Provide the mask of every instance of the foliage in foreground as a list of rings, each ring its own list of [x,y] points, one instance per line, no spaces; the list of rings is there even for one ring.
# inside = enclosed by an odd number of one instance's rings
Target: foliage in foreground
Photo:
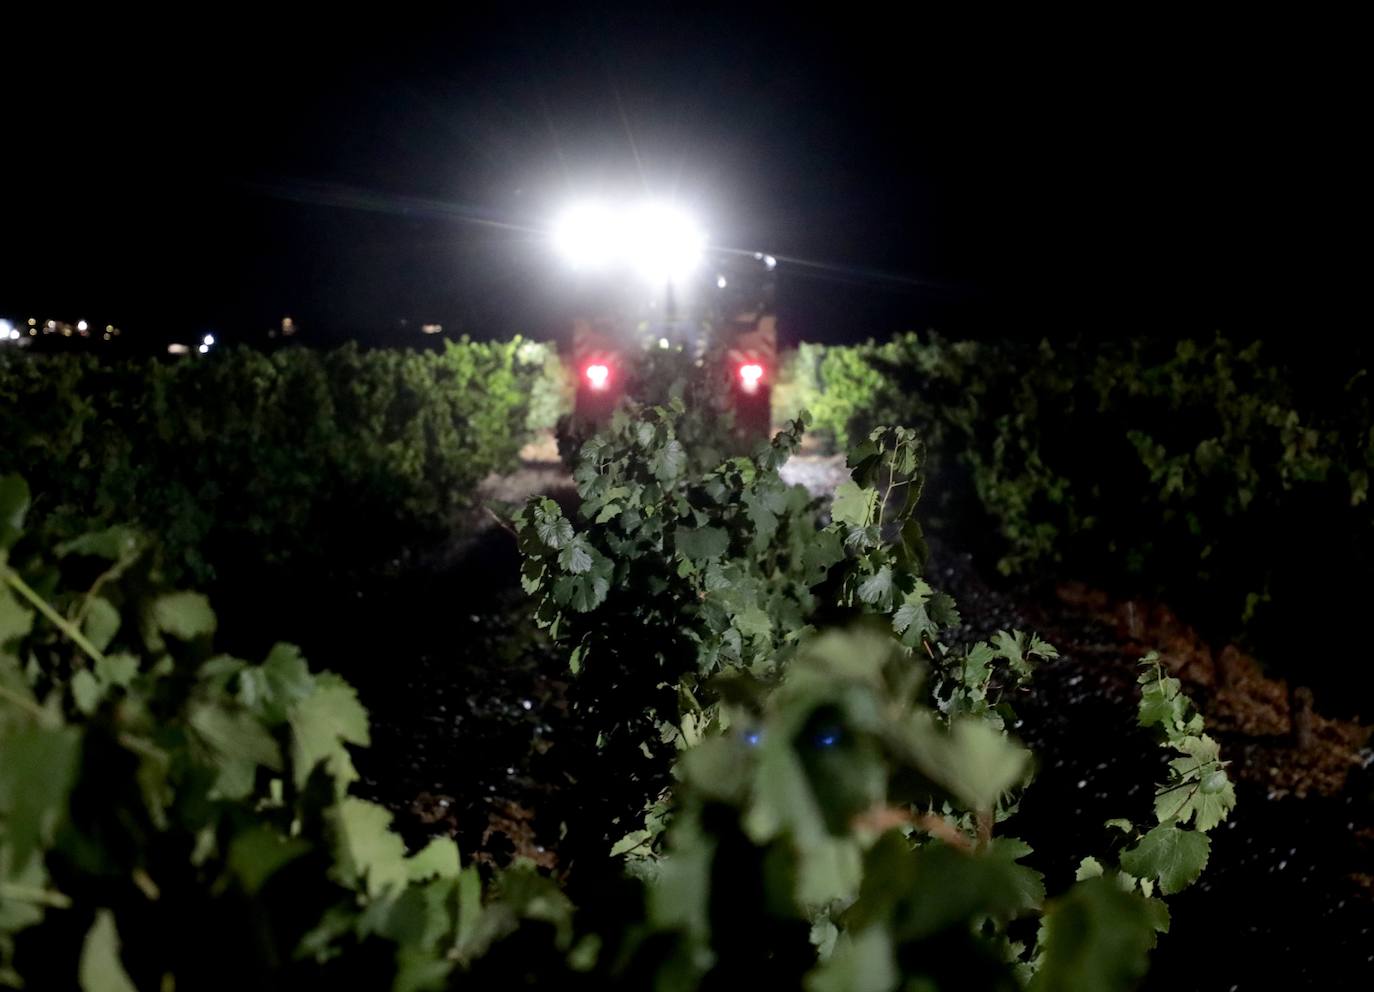
[[[192,361],[104,361],[95,355],[0,355],[0,417],[7,435],[0,449],[0,472],[22,472],[39,495],[44,525],[54,540],[69,539],[93,527],[132,523],[159,537],[168,574],[204,582],[218,569],[256,574],[264,563],[318,568],[324,563],[371,563],[402,544],[447,533],[485,474],[510,467],[529,432],[551,426],[566,399],[552,348],[517,338],[508,342],[451,342],[440,352],[285,349],[271,354],[234,348]]]
[[[1030,767],[1027,755],[1007,738],[1010,692],[1031,680],[1035,659],[1054,657],[1054,649],[1033,635],[1001,631],[993,641],[958,646],[944,635],[959,622],[954,602],[924,579],[925,548],[915,514],[924,480],[922,441],[908,429],[878,427],[849,454],[853,477],[836,492],[827,521],[802,489],[784,485],[777,470],[800,445],[805,413],[750,457],[698,458],[679,439],[703,432],[702,414],[676,396],[660,407],[622,409],[603,432],[582,445],[574,474],[581,500],[579,529],[552,500],[533,498],[518,518],[526,588],[540,598],[540,619],[569,642],[571,669],[605,718],[600,730],[610,766],[624,768],[639,751],[648,770],[682,750],[675,774],[698,792],[727,797],[744,808],[738,829],[797,872],[793,884],[764,889],[813,926],[823,971],[853,967],[833,985],[813,974],[820,988],[892,987],[899,977],[950,982],[959,972],[925,973],[928,950],[906,952],[890,927],[869,931],[861,908],[863,865],[884,827],[903,826],[882,855],[922,862],[948,846],[977,853],[1010,852],[1001,868],[1044,888],[1039,875],[1015,861],[1031,852],[1019,842],[993,838],[994,827],[1011,816]],[[1112,881],[1069,893],[1050,907],[1077,906],[1076,900],[1143,898],[1140,959],[1168,920],[1154,894],[1176,892],[1199,877],[1210,847],[1206,835],[1235,800],[1216,748],[1174,681],[1153,666],[1143,680],[1142,725],[1158,727],[1176,755],[1147,831],[1120,819],[1104,826],[1103,851],[1130,844]],[[1105,955],[1126,970],[1114,977],[1098,971],[1082,987],[1058,971],[1058,952],[1013,940],[1000,924],[1018,913],[989,913],[976,953],[1002,963],[1010,988],[1048,961],[1053,988],[1118,987],[1138,971],[1123,946]],[[831,670],[873,688],[868,699],[820,696],[785,721],[781,743],[766,720],[770,703],[791,698],[818,652],[830,658]],[[677,795],[651,806],[645,827],[615,845],[648,877],[675,879],[673,838],[696,828],[679,818],[668,832],[667,863],[657,861]],[[897,673],[852,646],[820,648],[811,641],[815,625],[877,618],[884,638],[893,638]],[[884,862],[880,874],[921,882],[931,876]],[[1080,866],[1080,883],[1104,873],[1095,856]],[[749,780],[748,748],[759,748],[759,778]],[[1045,910],[1039,894],[1017,908],[1033,916]],[[846,955],[833,965],[826,955],[837,935]],[[953,876],[942,881],[982,893],[978,882]],[[1057,922],[1052,908],[1041,934],[1051,944]],[[943,883],[921,901],[951,899]],[[1072,937],[1094,944],[1091,926]],[[894,714],[900,730],[877,729]],[[906,776],[884,774],[906,760]],[[945,776],[931,770],[949,755]]]
[[[957,650],[939,640],[954,608],[919,579],[919,444],[911,431],[879,430],[854,455],[855,480],[839,493],[827,525],[803,496],[780,485],[776,468],[800,439],[800,423],[750,457],[706,466],[677,440],[673,406],[625,418],[584,456],[587,529],[580,533],[542,501],[523,520],[526,543],[544,542],[527,582],[550,591],[549,621],[576,626],[583,675],[609,669],[618,630],[587,623],[620,592],[623,612],[656,637],[677,625],[688,651],[671,707],[648,706],[633,729],[651,728],[678,758],[673,787],[618,884],[616,858],[601,868],[616,897],[578,915],[550,880],[523,868],[484,881],[445,838],[409,854],[382,809],[346,793],[354,775],[349,749],[367,744],[367,718],[349,686],[280,645],[259,665],[214,653],[214,617],[202,596],[163,587],[136,532],[116,527],[62,544],[54,561],[24,534],[28,488],[12,476],[0,482],[0,957],[7,982],[109,989],[264,985],[382,987],[411,990],[542,981],[577,988],[718,988],[753,980],[820,991],[963,987],[1106,990],[1131,988],[1167,915],[1157,896],[1189,884],[1206,861],[1206,832],[1230,807],[1229,783],[1177,683],[1149,670],[1140,715],[1180,751],[1151,828],[1114,860],[1110,841],[1072,887],[1049,898],[1022,842],[995,833],[1029,774],[1030,756],[1004,733],[1003,691],[1030,676],[1030,658],[1053,650],[1025,634]],[[876,613],[880,629],[815,637],[811,626]],[[660,659],[644,654],[636,682],[662,679]],[[640,534],[623,518],[629,509],[665,528]],[[631,730],[607,722],[608,740]],[[728,598],[735,582],[750,598]]]
[[[566,921],[566,904],[550,881],[520,870],[499,881],[484,905],[476,868],[461,869],[455,843],[444,837],[409,855],[386,810],[347,793],[356,776],[348,747],[368,745],[368,719],[352,688],[336,675],[312,672],[295,648],[280,644],[259,664],[214,653],[215,616],[202,595],[167,589],[152,570],[143,537],[120,526],[60,545],[55,562],[22,535],[29,491],[17,477],[0,477],[0,985],[121,992],[134,988],[315,987],[327,981],[406,989],[426,987],[515,927],[524,912]]]

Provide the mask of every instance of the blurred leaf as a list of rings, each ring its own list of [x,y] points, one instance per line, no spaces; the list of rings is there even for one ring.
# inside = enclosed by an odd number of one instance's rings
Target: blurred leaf
[[[27,482],[18,475],[0,476],[0,552],[8,550],[18,539],[22,532],[25,519],[30,503],[30,492]]]
[[[728,534],[721,528],[709,526],[703,527],[678,527],[675,537],[675,547],[680,554],[694,561],[702,561],[722,556],[726,553],[729,543]]]
[[[404,840],[390,829],[392,815],[383,807],[352,796],[343,799],[330,815],[336,838],[337,871],[343,884],[353,884],[360,880],[364,881],[367,893],[374,899],[390,889],[398,890],[406,885],[409,877]]]
[[[311,850],[309,842],[299,837],[285,837],[264,822],[235,835],[229,846],[227,867],[238,879],[246,892],[254,894],[282,867]]]
[[[216,619],[205,596],[194,592],[177,592],[160,596],[153,605],[154,619],[159,629],[181,640],[191,640],[214,633],[216,625]]]
[[[87,638],[98,651],[103,652],[109,645],[120,627],[121,619],[118,610],[104,597],[91,597],[85,603],[86,616],[81,629]]]
[[[1142,897],[1124,891],[1111,879],[1104,877],[1077,882],[1065,896],[1050,903],[1044,920],[1041,949],[1044,958],[1030,986],[1031,992],[1129,992],[1147,972],[1149,950],[1154,946],[1156,914]]]
[[[5,827],[3,835],[11,850],[14,865],[23,866],[31,854],[51,841],[58,825],[66,817],[68,797],[76,776],[82,740],[80,731],[74,727],[51,729],[23,727],[0,737],[0,819]]]
[[[292,760],[294,780],[298,787],[303,787],[316,766],[323,762],[341,794],[357,776],[344,743],[367,746],[370,742],[367,712],[358,701],[356,691],[340,678],[329,673],[324,673],[316,677],[316,690],[291,707],[289,718],[293,734]]]
[[[896,988],[900,975],[890,935],[882,925],[874,925],[854,934],[841,934],[829,959],[808,974],[805,987],[808,992],[889,992]]]
[[[88,932],[83,943],[78,970],[79,981],[82,992],[138,992],[124,968],[120,956],[120,942],[116,928],[114,915],[109,909],[102,909],[97,912],[94,924]]]

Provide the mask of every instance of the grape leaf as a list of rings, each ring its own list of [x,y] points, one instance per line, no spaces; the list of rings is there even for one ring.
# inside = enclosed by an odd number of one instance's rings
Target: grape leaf
[[[882,610],[886,610],[891,604],[893,580],[892,570],[890,566],[884,565],[858,587],[858,594],[861,600]]]
[[[93,674],[88,669],[81,669],[73,677],[71,683],[72,697],[79,711],[87,716],[95,712],[103,695],[102,687]]]
[[[1090,856],[1083,859],[1077,869],[1075,875],[1075,880],[1082,881],[1088,878],[1101,877],[1104,872],[1103,865],[1095,858]]]
[[[349,795],[329,815],[335,834],[337,863],[334,874],[342,883],[351,885],[363,880],[367,894],[376,898],[389,889],[399,889],[405,885],[409,877],[404,840],[390,829],[392,815],[384,807]]]
[[[0,552],[7,550],[19,539],[30,503],[30,491],[27,483],[21,476],[13,475],[0,476]]]
[[[573,575],[579,575],[590,570],[594,561],[584,538],[580,536],[575,539],[560,552],[558,557],[559,565]]]
[[[119,956],[120,944],[113,913],[108,909],[100,909],[96,914],[95,921],[84,939],[78,967],[78,977],[82,992],[138,992],[123,966]]]
[[[573,540],[574,532],[571,522],[556,511],[557,516],[549,516],[537,514],[535,526],[536,532],[542,542],[553,550],[560,550]]]
[[[21,603],[7,584],[0,582],[0,647],[30,634],[33,624],[33,611]],[[3,558],[0,556],[0,568],[3,568]]]
[[[277,870],[311,850],[311,843],[299,837],[286,837],[265,823],[260,823],[235,835],[229,845],[227,867],[239,880],[245,891],[251,894],[256,893]]]
[[[316,765],[323,762],[334,779],[340,795],[357,776],[344,743],[367,746],[370,742],[367,712],[358,701],[356,691],[339,677],[327,672],[316,677],[316,690],[292,707],[289,717],[292,733],[292,756],[294,780],[298,787],[304,786]]]
[[[245,667],[239,674],[238,697],[243,704],[275,725],[286,720],[291,707],[314,691],[315,681],[299,649],[293,645],[280,643],[273,646],[262,665]]]
[[[97,678],[108,685],[128,687],[138,673],[140,665],[139,660],[136,656],[128,654],[105,655],[95,663],[95,671]]]
[[[407,860],[407,868],[408,878],[412,881],[424,881],[431,878],[456,879],[459,875],[461,868],[459,851],[456,843],[450,837],[435,837],[425,847]]]
[[[93,597],[88,599],[85,605],[86,614],[83,624],[83,632],[87,638],[98,651],[103,652],[109,645],[119,628],[121,620],[118,610],[104,597]]]
[[[876,505],[878,494],[876,489],[862,488],[854,481],[846,481],[836,488],[831,507],[831,517],[834,521],[859,527],[865,527],[871,522]]]
[[[874,925],[855,933],[845,933],[836,942],[834,950],[827,961],[807,975],[805,985],[806,992],[888,992],[897,987],[900,975],[891,936],[885,926]]]
[[[1022,779],[1029,762],[1029,754],[987,723],[978,719],[963,719],[955,722],[947,734],[930,722],[920,723],[921,759],[928,773],[972,810],[991,810],[999,798]]]
[[[205,596],[194,592],[176,592],[161,596],[154,602],[153,609],[154,620],[159,629],[181,640],[191,640],[214,632],[216,625],[215,617]]]
[[[1041,943],[1043,959],[1030,985],[1031,992],[1127,992],[1135,987],[1148,968],[1148,953],[1154,944],[1157,914],[1141,896],[1122,891],[1114,879],[1099,877],[1077,882],[1065,896],[1050,903],[1042,924]]]
[[[14,865],[23,866],[32,852],[52,839],[58,825],[66,817],[68,796],[75,778],[82,741],[81,732],[72,726],[52,729],[26,727],[0,737],[0,817],[4,824],[4,837],[8,840]]]
[[[693,561],[702,561],[723,556],[728,549],[729,537],[726,531],[718,527],[705,526],[701,527],[678,527],[675,538],[675,545],[678,552]]]
[[[1136,846],[1123,852],[1120,860],[1123,868],[1136,876],[1158,879],[1163,894],[1173,894],[1185,888],[1198,878],[1207,862],[1210,850],[1210,839],[1201,832],[1180,829],[1172,823],[1165,823],[1154,828],[1145,835]]]
[[[649,470],[661,484],[668,485],[680,476],[686,464],[686,453],[681,443],[675,439],[670,439],[652,455],[649,462]]]

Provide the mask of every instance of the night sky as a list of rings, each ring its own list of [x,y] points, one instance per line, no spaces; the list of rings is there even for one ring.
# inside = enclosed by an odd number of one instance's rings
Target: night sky
[[[398,322],[434,321],[479,336],[550,332],[557,325],[564,279],[537,230],[572,196],[645,191],[695,207],[715,243],[783,256],[779,304],[787,337],[845,340],[933,326],[958,334],[1037,334],[1055,330],[1325,334],[1360,326],[1369,212],[1368,108],[1351,25],[1186,18],[1003,20],[989,12],[962,25],[842,6],[707,15],[700,6],[650,5],[553,13],[526,4],[499,14],[438,16],[384,4],[355,15],[334,6],[309,19],[241,8],[182,20],[118,18],[10,26],[6,40],[0,207],[0,316],[110,321],[151,340],[211,330],[227,338],[256,336],[289,312],[313,339],[416,343]]]

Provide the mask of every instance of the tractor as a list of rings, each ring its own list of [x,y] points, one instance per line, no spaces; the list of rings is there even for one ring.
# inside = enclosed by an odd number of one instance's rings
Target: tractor
[[[578,286],[565,350],[576,382],[575,419],[588,427],[604,422],[626,394],[634,394],[636,371],[653,350],[675,352],[719,385],[733,414],[736,431],[744,437],[765,438],[771,429],[771,390],[776,361],[776,316],[773,308],[775,259],[765,254],[711,249],[689,220],[669,208],[650,205],[619,212],[588,207],[565,218],[555,230],[554,244],[577,270]]]

